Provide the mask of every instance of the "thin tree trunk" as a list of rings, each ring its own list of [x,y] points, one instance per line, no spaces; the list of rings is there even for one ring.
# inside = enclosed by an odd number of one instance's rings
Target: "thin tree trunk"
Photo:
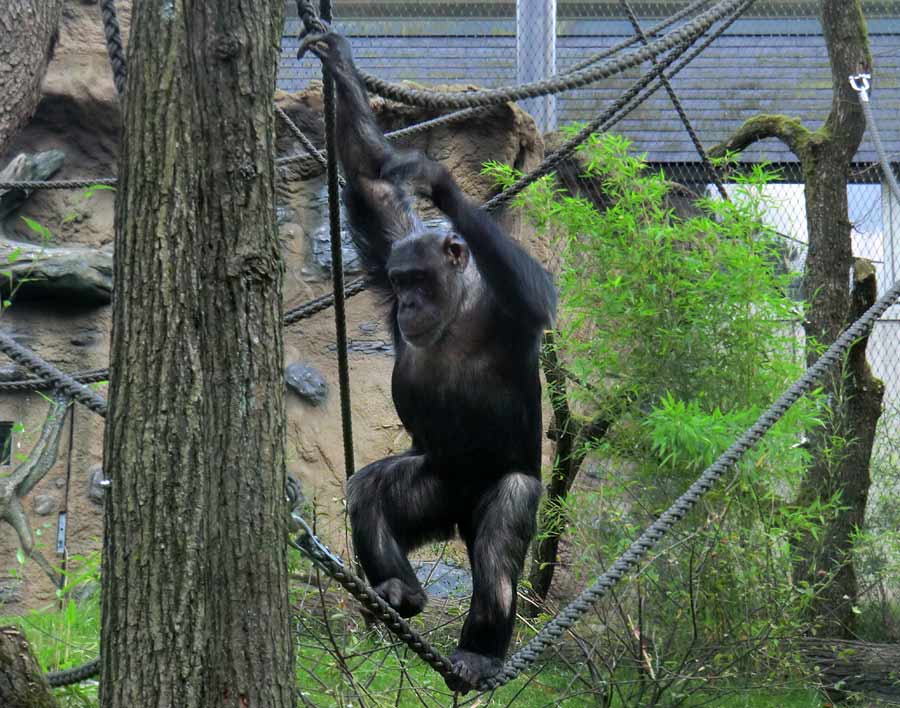
[[[822,7],[822,24],[828,49],[833,81],[832,107],[818,140],[805,159],[806,188],[805,193],[809,245],[803,286],[808,305],[805,327],[808,342],[830,345],[846,325],[865,311],[865,300],[870,305],[875,300],[874,271],[867,276],[857,273],[853,304],[847,278],[853,264],[847,190],[850,165],[864,134],[865,122],[858,97],[848,82],[848,76],[872,68],[865,22],[859,1],[825,0]],[[821,542],[808,536],[799,543],[800,560],[793,573],[797,581],[819,582],[824,572],[834,578],[817,597],[811,609],[827,636],[852,637],[856,622],[853,607],[859,594],[850,554],[853,534],[862,526],[870,483],[869,462],[875,430],[881,411],[882,387],[872,376],[865,361],[865,340],[851,350],[846,368],[834,370],[824,385],[832,406],[827,424],[811,438],[813,462],[801,484],[798,499],[800,505],[827,500],[840,491],[840,510],[827,522]],[[818,356],[817,348],[810,346],[806,356],[811,364]],[[846,447],[834,451],[833,440],[840,437]]]
[[[537,616],[542,609],[541,605],[547,598],[557,566],[560,541],[567,528],[565,505],[569,493],[588,451],[588,442],[602,438],[611,424],[607,419],[598,419],[587,423],[578,421],[574,418],[568,402],[565,371],[558,358],[554,332],[548,331],[545,336],[542,354],[542,362],[554,417],[553,427],[550,434],[555,441],[554,462],[538,516],[538,532],[533,547],[529,581],[530,590],[535,602],[527,605],[525,611],[532,616]]]
[[[24,634],[15,626],[0,627],[0,704],[6,708],[57,708],[58,704],[36,660]]]
[[[11,138],[32,116],[40,99],[42,82],[57,39],[63,0],[3,0],[0,4],[0,97],[0,155],[3,154]]]
[[[856,615],[853,610],[858,596],[857,578],[851,556],[853,535],[862,527],[871,482],[869,468],[877,423],[882,411],[884,387],[881,381],[874,377],[866,360],[867,337],[855,342],[849,353],[841,375],[836,374],[831,381],[832,412],[826,427],[815,438],[817,456],[801,486],[798,504],[804,506],[839,495],[839,508],[826,525],[820,538],[805,536],[798,545],[799,560],[794,573],[796,581],[820,581],[828,575],[832,576],[813,601],[811,611],[827,636],[846,638],[855,636]],[[869,261],[859,260],[854,263],[852,301],[846,320],[848,324],[862,315],[877,299],[876,271]],[[846,447],[830,454],[822,453],[826,444],[834,444],[822,439],[822,435],[837,436],[846,441]]]
[[[287,585],[282,323],[282,263],[274,216],[274,90],[282,21],[282,0],[136,2],[132,22],[116,220],[115,262],[110,392],[103,467],[112,484],[105,518],[100,698],[103,708],[188,707],[280,708],[294,705],[294,678]]]
[[[848,323],[861,313],[858,299],[853,304],[847,282],[852,263],[851,226],[848,216],[847,188],[851,164],[866,128],[858,97],[848,81],[849,76],[872,68],[866,26],[859,0],[823,0],[821,20],[831,66],[833,89],[831,110],[823,127],[812,132],[797,120],[783,116],[760,115],[745,122],[732,138],[709,152],[719,156],[727,150],[741,150],[759,140],[773,136],[783,141],[799,159],[803,168],[809,245],[803,282],[807,306],[805,327],[809,362],[816,360],[821,348],[832,343]],[[869,461],[875,430],[881,411],[881,387],[865,364],[865,341],[853,348],[846,367],[836,367],[824,383],[831,409],[828,422],[813,434],[810,449],[813,461],[799,489],[798,504],[827,503],[839,491],[841,509],[825,521],[819,540],[808,534],[797,543],[798,562],[794,570],[795,582],[817,584],[829,576],[835,578],[813,602],[811,611],[824,633],[838,638],[853,635],[857,590],[850,552],[853,534],[862,525],[869,486]],[[874,286],[858,274],[856,298],[865,296]],[[843,440],[843,449],[835,449],[834,440]]]

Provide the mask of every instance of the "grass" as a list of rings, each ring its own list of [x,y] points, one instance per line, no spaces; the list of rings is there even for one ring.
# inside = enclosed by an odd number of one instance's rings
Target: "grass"
[[[402,644],[396,643],[382,628],[361,626],[355,613],[347,611],[347,605],[332,605],[330,596],[319,596],[331,614],[327,618],[313,607],[304,608],[299,618],[296,650],[296,675],[299,705],[326,708],[334,706],[380,708],[390,706],[425,708],[447,706],[478,706],[528,708],[574,708],[603,705],[603,683],[592,678],[582,662],[557,655],[492,693],[454,698],[440,676]],[[68,600],[61,611],[53,606],[21,616],[0,616],[0,624],[15,624],[24,630],[42,667],[54,669],[76,666],[97,656],[99,645],[99,609],[96,597],[80,604]],[[779,705],[785,708],[820,708],[826,704],[811,690],[768,690],[763,686],[720,685],[692,693],[681,705],[691,708],[760,708]],[[95,681],[56,690],[60,705],[68,708],[98,706]],[[454,622],[428,636],[445,651],[453,644],[459,622]],[[615,690],[608,705],[613,708],[636,705],[633,700],[626,703]],[[637,680],[617,675],[623,686]],[[675,705],[670,701],[659,705]]]

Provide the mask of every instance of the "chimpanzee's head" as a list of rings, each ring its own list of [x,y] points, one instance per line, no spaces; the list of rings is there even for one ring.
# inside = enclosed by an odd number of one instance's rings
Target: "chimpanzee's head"
[[[438,342],[458,315],[465,298],[466,281],[464,273],[470,260],[469,249],[463,240],[454,234],[427,232],[407,237],[394,243],[386,267],[397,302],[397,320],[403,340],[415,347],[428,347]]]

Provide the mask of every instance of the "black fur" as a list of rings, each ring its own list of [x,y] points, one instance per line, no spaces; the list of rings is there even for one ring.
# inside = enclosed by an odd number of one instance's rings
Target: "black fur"
[[[453,662],[455,675],[447,684],[463,692],[500,669],[510,641],[515,617],[516,586],[535,527],[535,516],[540,493],[541,396],[538,363],[541,334],[555,316],[556,293],[548,273],[463,195],[445,168],[417,153],[397,152],[388,144],[377,125],[345,39],[332,33],[305,37],[302,51],[311,50],[327,64],[337,84],[339,157],[347,183],[344,194],[354,241],[372,283],[390,302],[390,319],[396,352],[392,389],[396,410],[413,439],[411,451],[366,465],[348,481],[348,501],[354,544],[367,577],[384,599],[406,617],[422,612],[427,598],[407,559],[408,552],[422,544],[460,534],[467,546],[475,589]],[[450,219],[454,233],[426,231],[401,183],[412,180]]]

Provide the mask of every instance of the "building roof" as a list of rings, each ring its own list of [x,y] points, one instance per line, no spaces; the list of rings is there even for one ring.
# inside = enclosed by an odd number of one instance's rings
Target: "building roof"
[[[810,129],[819,127],[829,112],[832,92],[827,53],[818,21],[807,19],[741,19],[671,81],[691,121],[707,147],[727,138],[744,120],[760,113],[778,113],[800,118]],[[392,81],[410,80],[426,84],[464,83],[493,88],[516,83],[515,21],[508,18],[418,18],[351,19],[338,24],[338,29],[350,35],[358,65],[373,74]],[[892,161],[900,161],[900,17],[893,19],[878,18],[869,21],[870,45],[874,61],[872,103],[884,145]],[[665,92],[660,91],[614,129],[632,139],[637,150],[646,151],[649,162],[697,162],[697,155]],[[560,21],[557,45],[557,67],[561,71],[588,56],[633,34],[627,21],[576,19]],[[557,96],[558,123],[591,120],[619,96],[650,65],[646,65],[579,90]],[[287,21],[278,87],[297,91],[319,76],[319,64],[310,58],[296,61],[298,20]],[[744,159],[791,163],[796,160],[778,140],[766,140],[745,152]],[[868,164],[877,160],[873,144],[866,135],[855,161]]]

